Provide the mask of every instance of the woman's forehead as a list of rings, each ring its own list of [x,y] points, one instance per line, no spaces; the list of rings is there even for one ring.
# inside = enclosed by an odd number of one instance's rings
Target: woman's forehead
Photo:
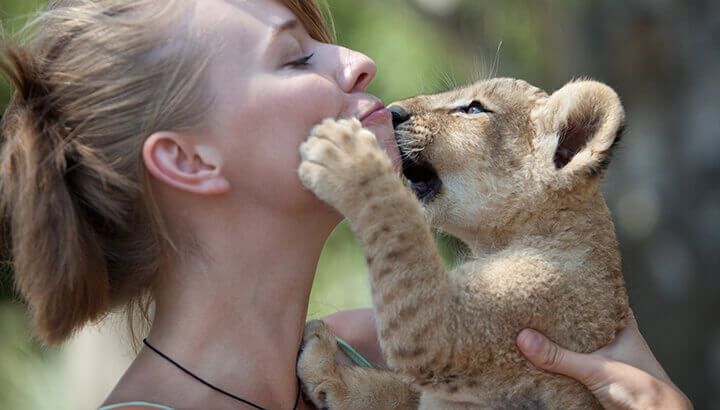
[[[214,34],[214,36],[223,42],[229,42],[236,46],[246,44],[252,47],[256,46],[265,38],[269,38],[275,28],[282,26],[295,18],[294,14],[279,2],[268,0],[196,0],[202,2],[202,7],[198,4],[195,14],[196,20],[204,30]]]
[[[238,12],[254,20],[258,23],[268,26],[275,26],[280,25],[289,20],[295,17],[292,12],[278,1],[268,0],[221,0],[221,2]]]

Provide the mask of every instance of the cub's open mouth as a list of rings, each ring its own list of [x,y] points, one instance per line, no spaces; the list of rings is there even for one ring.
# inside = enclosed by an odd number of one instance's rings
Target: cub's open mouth
[[[409,186],[421,202],[426,203],[433,199],[440,191],[442,183],[436,171],[429,163],[423,162],[416,162],[409,159],[403,158],[402,167],[403,165],[403,174],[408,180]]]

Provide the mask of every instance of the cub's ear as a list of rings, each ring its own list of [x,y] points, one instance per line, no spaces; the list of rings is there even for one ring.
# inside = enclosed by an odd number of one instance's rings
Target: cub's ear
[[[544,157],[543,162],[549,165],[550,160],[558,172],[568,177],[575,176],[595,176],[601,174],[607,167],[611,158],[612,150],[619,140],[624,127],[625,117],[623,107],[617,94],[607,85],[593,81],[579,81],[569,83],[551,95],[543,106],[538,108],[534,115],[538,129],[538,146]]]

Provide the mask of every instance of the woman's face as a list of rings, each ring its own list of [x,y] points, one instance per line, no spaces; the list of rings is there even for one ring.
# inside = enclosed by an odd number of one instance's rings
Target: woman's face
[[[210,70],[211,84],[216,97],[215,107],[210,111],[211,137],[220,147],[223,159],[222,171],[230,184],[233,201],[256,201],[258,205],[294,212],[312,210],[327,212],[328,208],[301,185],[296,173],[300,162],[299,146],[307,137],[312,127],[326,118],[356,117],[362,120],[364,126],[374,132],[395,163],[399,164],[399,154],[394,142],[391,118],[378,99],[364,92],[367,86],[373,79],[376,71],[375,63],[365,55],[342,47],[313,40],[295,16],[280,3],[269,0],[218,0],[205,4],[200,14],[201,23],[223,41]]]

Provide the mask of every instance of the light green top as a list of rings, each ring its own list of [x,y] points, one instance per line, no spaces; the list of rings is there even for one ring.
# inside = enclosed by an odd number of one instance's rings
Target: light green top
[[[342,352],[351,359],[354,363],[360,367],[369,368],[373,368],[372,364],[367,360],[358,352],[351,346],[348,343],[337,337],[336,338],[337,344]]]
[[[98,410],[110,410],[115,409],[126,406],[140,406],[157,409],[166,410],[174,410],[173,408],[166,406],[147,402],[139,401],[135,401],[131,402],[119,403],[100,407]]]
[[[340,338],[336,338],[340,350],[345,354],[358,366],[366,368],[373,368],[372,364],[367,360],[351,346]],[[125,406],[142,406],[156,409],[167,410],[175,410],[172,408],[167,406],[151,403],[139,401],[131,402],[119,403],[101,407],[97,410],[110,410],[119,408]]]

